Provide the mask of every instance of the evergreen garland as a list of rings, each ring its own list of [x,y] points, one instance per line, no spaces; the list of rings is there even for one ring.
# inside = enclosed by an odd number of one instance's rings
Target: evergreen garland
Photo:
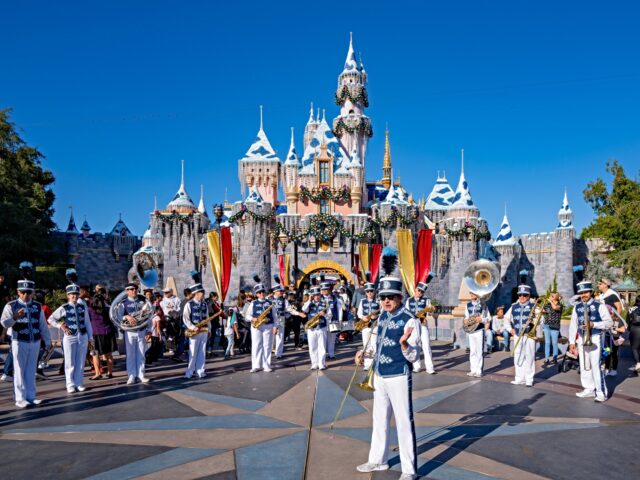
[[[373,131],[370,122],[364,121],[359,121],[355,127],[350,127],[346,124],[342,118],[339,118],[338,122],[337,122],[333,131],[334,135],[339,138],[345,133],[352,133],[356,132],[363,133],[369,137],[373,136]]]
[[[330,200],[339,203],[344,203],[350,200],[350,190],[346,185],[335,191],[326,186],[322,186],[318,192],[314,193],[306,187],[301,185],[299,188],[301,201],[310,200],[315,203],[317,203],[321,200]]]
[[[170,213],[165,213],[158,211],[155,212],[155,218],[159,220],[163,223],[173,223],[177,221],[184,223],[188,223],[192,221],[196,213],[179,213],[174,210]]]
[[[365,108],[369,107],[368,96],[367,92],[365,87],[361,86],[357,86],[349,88],[349,85],[344,85],[335,95],[335,101],[338,106],[342,106],[347,98],[354,104],[362,103]],[[354,96],[351,91],[352,89],[357,91]]]
[[[464,225],[458,228],[450,228],[445,225],[445,233],[451,237],[458,239],[465,236],[469,235],[474,234],[476,240],[489,240],[491,236],[490,232],[485,228],[481,229],[469,222],[465,222]]]

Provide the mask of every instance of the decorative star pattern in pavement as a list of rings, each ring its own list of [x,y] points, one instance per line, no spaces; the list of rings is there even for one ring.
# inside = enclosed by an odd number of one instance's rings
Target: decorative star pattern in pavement
[[[44,407],[23,412],[6,412],[0,419],[0,441],[13,466],[18,465],[15,478],[45,468],[52,477],[105,479],[222,478],[255,479],[364,479],[368,476],[355,472],[355,466],[367,460],[371,431],[372,394],[353,388],[333,429],[331,425],[351,375],[348,369],[313,373],[286,368],[270,374],[237,373],[188,382],[174,380],[133,388],[116,387],[105,392],[48,401]],[[423,373],[414,377],[414,405],[420,474],[433,479],[542,478],[561,478],[565,471],[586,473],[597,460],[590,450],[613,436],[618,442],[633,438],[636,416],[608,406],[583,401],[563,394],[452,375],[429,376]],[[395,428],[391,432],[390,471],[373,474],[374,479],[398,478],[400,469]],[[574,465],[560,459],[562,452],[577,460]],[[35,449],[15,448],[28,442]],[[49,455],[41,458],[37,452],[45,452]],[[576,450],[574,442],[584,442]]]

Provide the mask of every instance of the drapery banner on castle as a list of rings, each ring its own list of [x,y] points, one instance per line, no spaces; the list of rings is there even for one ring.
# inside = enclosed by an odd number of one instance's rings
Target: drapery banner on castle
[[[371,247],[370,265],[371,281],[375,283],[379,272],[379,268],[382,249],[382,244],[372,244]]]
[[[415,280],[416,284],[425,280],[430,271],[431,264],[432,244],[432,230],[428,229],[421,229],[418,233],[416,252],[416,258],[415,267],[416,273]]]
[[[405,287],[410,296],[413,297],[415,292],[415,269],[413,249],[412,232],[408,229],[398,229],[397,234],[398,258],[400,271],[403,281]]]
[[[229,227],[224,227],[219,230],[213,230],[207,233],[207,241],[211,267],[214,282],[216,290],[219,294],[221,303],[225,300],[229,285],[230,277],[232,248],[231,247],[231,235]]]
[[[365,276],[366,272],[370,271],[369,260],[369,244],[365,243],[360,243],[358,247],[360,270],[363,279]]]
[[[290,260],[290,255],[286,254],[279,254],[278,257],[279,271],[280,275],[281,283],[283,287],[288,287],[289,285]]]

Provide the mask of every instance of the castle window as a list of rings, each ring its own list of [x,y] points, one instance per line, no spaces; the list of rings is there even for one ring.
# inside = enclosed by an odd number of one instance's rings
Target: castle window
[[[322,214],[328,214],[330,213],[329,208],[329,201],[325,199],[321,199],[319,205],[319,213]]]
[[[319,184],[322,185],[329,185],[329,162],[327,161],[319,161]]]

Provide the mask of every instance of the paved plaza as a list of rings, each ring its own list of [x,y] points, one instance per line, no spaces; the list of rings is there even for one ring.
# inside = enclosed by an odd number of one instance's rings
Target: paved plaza
[[[166,359],[148,370],[152,383],[127,387],[122,356],[117,361],[117,373],[112,380],[86,381],[88,391],[68,396],[55,362],[47,371],[49,380],[38,382],[38,396],[45,401],[40,407],[15,410],[10,382],[0,385],[0,466],[11,478],[176,479],[395,479],[400,475],[394,430],[391,443],[391,470],[370,475],[357,473],[354,468],[367,460],[371,430],[372,394],[353,387],[333,430],[330,426],[353,372],[352,361],[355,344],[340,345],[338,358],[324,372],[308,371],[308,351],[288,351],[272,373],[249,374],[249,357],[245,355],[226,361],[218,357],[208,360],[208,378],[201,380],[183,380],[184,365]],[[415,374],[413,398],[419,458],[419,472],[425,478],[466,480],[496,478],[525,480],[547,478],[634,478],[640,475],[640,416],[640,379],[627,372],[629,361],[623,358],[619,377],[609,379],[613,397],[603,405],[573,395],[580,389],[577,371],[559,374],[555,368],[542,369],[539,363],[535,387],[512,386],[512,360],[508,353],[499,352],[486,359],[483,379],[467,378],[467,354],[436,343],[433,349],[438,375]]]

